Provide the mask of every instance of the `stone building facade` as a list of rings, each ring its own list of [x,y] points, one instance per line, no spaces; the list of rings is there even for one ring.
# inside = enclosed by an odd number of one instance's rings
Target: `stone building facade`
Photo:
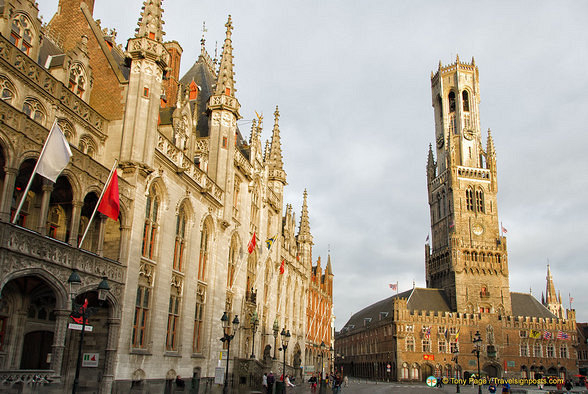
[[[176,41],[164,42],[161,0],[146,0],[138,17],[137,33],[123,47],[116,42],[116,31],[102,28],[92,15],[95,0],[59,0],[58,12],[43,26],[34,0],[5,0],[0,3],[0,287],[0,382],[15,390],[41,383],[46,391],[63,392],[72,387],[80,333],[69,329],[71,303],[67,281],[74,269],[81,277],[82,289],[72,295],[79,304],[87,298],[96,313],[89,320],[94,330],[85,336],[83,351],[98,360],[95,366],[82,366],[80,389],[98,388],[99,392],[135,392],[172,390],[179,374],[193,390],[210,386],[226,356],[221,319],[225,311],[231,320],[238,315],[240,322],[229,351],[230,383],[236,386],[258,385],[263,371],[281,367],[280,338],[276,331],[288,330],[292,336],[285,355],[288,373],[300,373],[306,359],[309,291],[316,286],[306,191],[300,224],[296,221],[293,207],[283,201],[286,182],[280,135],[280,112],[276,106],[268,140],[262,143],[263,117],[250,122],[247,139],[237,124],[241,117],[233,70],[232,21],[229,16],[220,60],[209,57],[202,38],[200,54],[188,72],[180,76],[181,45]],[[10,223],[53,122],[61,127],[74,155],[55,183],[36,175],[15,224]],[[117,221],[100,215],[90,224],[84,245],[77,247],[112,167],[117,162],[121,212]],[[95,289],[104,277],[111,288],[106,302],[98,301]],[[325,310],[332,310],[332,293],[324,292]],[[334,278],[329,264],[329,284]]]
[[[425,380],[429,375],[455,377],[477,372],[476,346],[473,342],[476,333],[480,333],[480,368],[486,375],[494,377],[527,377],[550,376],[571,377],[578,372],[576,349],[578,341],[574,309],[562,312],[561,301],[553,300],[555,293],[549,268],[547,290],[550,298],[545,307],[530,294],[510,292],[507,246],[504,230],[499,223],[496,197],[498,188],[496,154],[494,143],[489,129],[484,147],[480,127],[479,106],[480,100],[479,73],[474,59],[468,64],[458,59],[446,67],[440,63],[437,71],[431,74],[432,101],[435,124],[435,147],[430,146],[426,168],[432,237],[431,244],[425,244],[426,288],[414,288],[371,305],[353,315],[337,335],[335,340],[336,366],[350,375],[393,380]]]

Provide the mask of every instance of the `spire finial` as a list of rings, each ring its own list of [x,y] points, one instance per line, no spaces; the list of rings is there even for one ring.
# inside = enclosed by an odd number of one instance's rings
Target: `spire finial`
[[[460,55],[456,54],[456,64],[459,64],[459,56]]]
[[[234,97],[234,75],[233,66],[232,43],[231,38],[233,26],[231,17],[229,14],[227,23],[225,24],[226,30],[226,36],[223,48],[218,75],[217,85],[215,92],[216,95],[222,95],[222,94]]]
[[[270,179],[281,181],[285,184],[286,180],[286,174],[283,168],[283,160],[282,156],[280,135],[279,122],[279,117],[280,115],[279,110],[277,105],[274,114],[274,124],[272,136],[271,141],[271,145],[269,157],[270,173]]]
[[[162,18],[163,11],[161,3],[162,0],[145,0],[143,3],[142,12],[137,24],[139,26],[135,30],[136,32],[135,37],[139,38],[146,37],[161,42],[165,33],[163,30],[163,26],[164,22]]]
[[[202,31],[201,46],[201,51],[204,52],[205,50],[205,42],[206,44],[205,34],[208,30],[207,31],[205,21],[203,21]]]
[[[442,61],[440,60],[439,59],[438,70],[441,70],[442,66]]]
[[[472,58],[471,62],[472,66],[475,66],[475,59],[473,55]]]
[[[308,194],[306,189],[304,189],[303,198],[302,211],[300,221],[300,225],[299,229],[298,238],[299,242],[307,241],[312,243],[312,236],[310,232],[309,214],[308,211],[307,198]]]

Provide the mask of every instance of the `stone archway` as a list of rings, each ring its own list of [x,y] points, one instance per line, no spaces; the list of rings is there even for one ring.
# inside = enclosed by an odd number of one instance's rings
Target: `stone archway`
[[[488,364],[484,366],[483,370],[488,376],[489,377],[493,378],[496,377],[500,377],[500,369],[497,365],[493,364]]]
[[[422,365],[421,370],[421,381],[426,381],[427,377],[434,375],[434,369],[432,365],[428,363],[426,363]]]

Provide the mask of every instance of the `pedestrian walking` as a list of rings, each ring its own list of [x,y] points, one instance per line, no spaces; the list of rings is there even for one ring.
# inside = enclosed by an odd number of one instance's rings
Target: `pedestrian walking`
[[[267,394],[272,394],[273,390],[273,386],[275,382],[275,378],[272,371],[271,370],[267,377]]]
[[[341,385],[342,383],[341,376],[338,374],[333,377],[332,378],[332,386],[333,394],[339,394],[341,391]]]
[[[264,389],[264,390],[267,394],[268,381],[267,380],[267,373],[264,373],[262,379],[262,385]]]
[[[316,393],[317,389],[317,378],[315,374],[312,374],[308,381],[310,383],[311,393]]]

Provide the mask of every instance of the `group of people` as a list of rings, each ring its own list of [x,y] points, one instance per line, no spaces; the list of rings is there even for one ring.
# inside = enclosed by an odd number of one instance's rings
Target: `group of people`
[[[262,380],[262,385],[267,394],[272,394],[274,385],[276,381],[275,377],[272,370],[268,373],[264,373]],[[293,382],[294,378],[289,375],[283,376],[280,376],[280,381],[283,382],[286,387],[293,387],[295,386]]]
[[[348,383],[348,380],[347,376],[343,377],[338,373],[337,374],[331,373],[333,374],[326,374],[324,380],[324,384],[332,389],[333,394],[340,394],[342,386],[347,387]],[[262,380],[262,386],[267,394],[273,394],[273,388],[276,382],[276,378],[273,373],[273,370],[268,373],[264,373]],[[317,388],[320,384],[320,374],[313,374],[308,381],[311,389],[311,393],[317,393]],[[294,377],[287,375],[284,378],[283,374],[279,379],[280,382],[284,382],[286,388],[295,386],[294,381]]]

